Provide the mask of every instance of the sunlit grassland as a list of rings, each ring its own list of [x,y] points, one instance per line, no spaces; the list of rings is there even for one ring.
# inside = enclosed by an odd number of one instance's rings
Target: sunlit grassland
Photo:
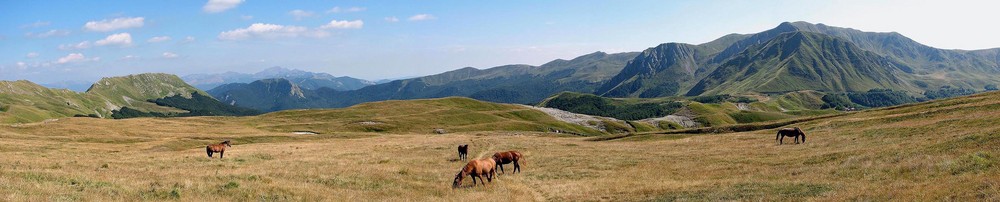
[[[777,145],[773,129],[731,133],[683,134],[641,134],[599,142],[593,138],[531,132],[457,130],[437,136],[424,128],[434,128],[432,116],[448,117],[448,113],[470,111],[429,108],[420,119],[392,116],[402,114],[424,114],[376,105],[372,107],[386,114],[367,115],[323,110],[291,111],[254,117],[145,118],[120,120],[70,118],[52,122],[0,127],[0,201],[151,199],[156,200],[309,200],[429,200],[468,201],[472,200],[557,201],[602,200],[692,200],[699,201],[738,200],[810,200],[833,201],[856,200],[952,200],[965,201],[1000,200],[1000,112],[1000,94],[990,93],[953,99],[859,112],[802,122],[787,126],[804,128],[808,136],[806,143]],[[502,174],[486,187],[467,187],[451,189],[451,180],[465,162],[457,160],[455,145],[470,144],[470,158],[483,158],[497,151],[520,150],[526,155],[522,174]],[[400,126],[386,132],[368,132],[340,126],[373,118]],[[234,144],[223,159],[207,159],[203,145],[233,138]],[[316,130],[319,135],[293,135],[290,131]],[[508,109],[487,109],[491,113]],[[521,123],[507,120],[493,123]],[[413,104],[401,101],[394,106]],[[490,124],[475,127],[490,128]]]

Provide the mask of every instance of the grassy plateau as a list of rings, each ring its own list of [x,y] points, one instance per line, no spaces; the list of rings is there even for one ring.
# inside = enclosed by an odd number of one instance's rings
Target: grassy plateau
[[[732,200],[769,201],[878,201],[895,200],[1000,201],[1000,93],[984,93],[971,96],[864,111],[794,123],[786,127],[801,127],[809,137],[804,144],[776,144],[774,129],[694,134],[664,134],[646,133],[611,139],[544,133],[550,127],[587,132],[525,108],[455,98],[371,103],[344,109],[284,111],[251,117],[140,118],[117,120],[89,118],[69,118],[29,124],[0,125],[0,201],[220,200],[225,201],[474,201],[709,201]],[[453,177],[465,163],[457,159],[456,145],[470,144],[470,159],[486,157],[497,151],[518,150],[525,154],[522,174],[502,174],[486,186],[469,187],[471,180],[458,190],[451,187]],[[204,145],[228,139],[234,140],[224,159],[206,157]],[[450,131],[445,134],[432,134],[435,127]],[[292,134],[296,131],[312,131],[320,134]]]

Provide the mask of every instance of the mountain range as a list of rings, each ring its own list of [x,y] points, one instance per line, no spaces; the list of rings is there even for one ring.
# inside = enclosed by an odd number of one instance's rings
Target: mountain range
[[[257,80],[279,78],[287,79],[302,88],[309,89],[318,89],[324,87],[340,91],[355,90],[367,86],[377,84],[374,82],[345,76],[339,77],[324,73],[309,72],[296,69],[289,69],[281,67],[272,67],[252,74],[232,72],[228,72],[217,74],[195,74],[182,77],[184,81],[200,89],[207,90],[226,84],[235,83],[250,83]]]
[[[223,85],[207,91],[214,97],[223,102],[264,111],[271,111],[301,108],[339,108],[372,101],[446,97],[453,96],[462,96],[488,101],[508,103],[535,103],[553,94],[564,91],[593,91],[621,69],[627,61],[635,57],[639,53],[622,53],[610,54],[602,52],[596,52],[568,60],[555,60],[539,66],[523,65],[508,65],[485,69],[479,69],[468,67],[439,74],[408,79],[397,80],[386,83],[368,86],[350,91],[338,91],[330,89],[306,89],[287,79],[270,79],[244,84]]]
[[[622,72],[593,93],[611,97],[635,97],[688,96],[730,93],[776,93],[800,90],[816,90],[830,92],[863,91],[874,89],[890,89],[907,91],[916,94],[945,87],[954,87],[970,89],[982,89],[986,86],[1000,82],[997,76],[1000,71],[1000,48],[970,51],[938,49],[918,43],[898,33],[865,32],[853,29],[801,22],[785,22],[772,29],[754,34],[731,34],[707,43],[696,45],[677,43],[667,43],[648,49],[627,64]]]
[[[289,79],[261,81],[243,85],[231,85],[209,90],[212,95],[224,102],[265,111],[301,108],[336,108],[372,101],[460,96],[495,102],[533,104],[562,91],[589,93],[607,97],[638,98],[732,94],[778,94],[807,90],[826,93],[863,92],[883,89],[905,92],[914,96],[941,89],[959,89],[963,91],[979,91],[1000,83],[1000,48],[970,51],[938,49],[918,43],[896,32],[870,32],[804,22],[785,22],[772,29],[752,34],[730,34],[704,44],[664,43],[643,51],[611,54],[600,52],[585,55],[569,60],[556,60],[539,66],[521,65],[507,65],[484,69],[467,67],[434,75],[398,80],[345,91],[311,89]]]

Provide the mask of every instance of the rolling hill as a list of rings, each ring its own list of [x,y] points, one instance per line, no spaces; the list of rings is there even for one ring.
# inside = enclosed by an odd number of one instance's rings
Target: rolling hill
[[[166,98],[172,98],[170,103],[178,106],[197,101],[197,105],[211,105],[215,103],[219,103],[218,107],[230,109],[234,107],[224,105],[212,98],[207,93],[187,84],[175,75],[156,73],[142,74],[104,78],[92,85],[86,92],[80,93],[64,89],[51,89],[26,81],[0,81],[0,122],[7,123],[16,123],[39,122],[47,119],[77,116],[85,116],[110,118],[116,110],[128,109],[138,112],[148,113],[152,112],[166,114],[183,114],[191,111],[172,106],[156,104],[155,100]],[[203,110],[202,113],[212,113]],[[222,115],[236,115],[227,113]],[[200,109],[195,106],[191,109]],[[242,113],[245,115],[254,113]]]
[[[558,130],[575,134],[594,135],[601,135],[606,133],[579,125],[559,121],[542,112],[517,105],[492,103],[459,97],[449,97],[447,98],[371,102],[340,109],[306,110],[289,110],[270,113],[250,118],[246,122],[265,130],[290,132],[297,131],[310,131],[322,133],[345,132],[417,133],[432,134],[436,128],[450,132],[489,131],[529,131],[546,132]]]

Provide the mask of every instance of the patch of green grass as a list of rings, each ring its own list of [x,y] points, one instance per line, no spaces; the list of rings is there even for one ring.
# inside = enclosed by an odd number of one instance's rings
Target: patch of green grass
[[[241,185],[237,182],[235,181],[229,181],[229,182],[221,186],[222,189],[233,189],[241,187],[239,186]]]
[[[948,167],[952,175],[957,175],[965,173],[974,172],[972,173],[984,171],[994,167],[996,159],[990,152],[986,151],[981,151],[961,156],[955,162]]]
[[[710,187],[698,190],[668,193],[657,197],[652,201],[754,201],[782,199],[789,199],[793,198],[798,199],[821,196],[821,195],[834,189],[830,185],[820,184],[792,183],[776,183],[752,182],[750,183],[742,183],[720,188],[721,187]]]
[[[602,124],[607,132],[612,133],[627,133],[636,132],[632,128],[624,124],[617,122],[605,119],[602,119]]]
[[[683,129],[684,127],[679,124],[669,121],[659,121],[657,125],[659,129],[664,130],[670,130]]]
[[[658,129],[657,128],[651,125],[647,124],[643,122],[635,121],[625,121],[634,128],[635,132],[646,132],[655,131]]]

